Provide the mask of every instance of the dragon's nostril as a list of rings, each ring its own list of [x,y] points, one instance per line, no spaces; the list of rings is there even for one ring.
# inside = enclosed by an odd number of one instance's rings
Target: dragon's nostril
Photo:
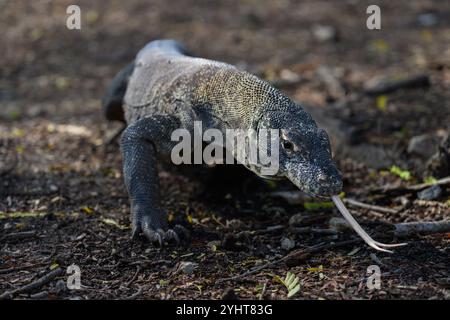
[[[326,175],[322,174],[319,174],[317,178],[318,178],[318,181],[323,182],[327,181],[327,179]]]

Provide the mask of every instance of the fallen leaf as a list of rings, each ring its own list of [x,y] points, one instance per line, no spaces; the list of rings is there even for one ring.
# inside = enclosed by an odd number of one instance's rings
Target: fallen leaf
[[[376,103],[377,107],[380,111],[385,112],[387,108],[387,103],[388,99],[386,95],[381,95],[376,98]]]
[[[58,263],[54,263],[50,266],[50,270],[53,270],[59,267],[59,264]]]
[[[47,212],[12,212],[10,213],[0,212],[0,219],[15,218],[34,217],[42,217],[48,214]]]
[[[315,267],[307,268],[308,272],[319,272],[323,270],[323,265],[318,266],[320,267]]]
[[[82,211],[87,214],[90,215],[94,214],[94,210],[87,206],[85,206],[81,208]]]
[[[106,224],[114,226],[122,230],[128,229],[130,227],[123,225],[119,224],[118,222],[113,219],[107,218],[103,218],[101,221]]]

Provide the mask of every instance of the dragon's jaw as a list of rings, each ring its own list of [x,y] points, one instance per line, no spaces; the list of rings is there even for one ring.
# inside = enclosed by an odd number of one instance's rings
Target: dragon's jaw
[[[315,176],[317,175],[295,174],[289,173],[290,171],[284,176],[289,180],[298,188],[302,191],[314,197],[321,198],[328,198],[341,192],[343,184],[340,176],[336,176],[336,177],[327,181],[322,181]]]

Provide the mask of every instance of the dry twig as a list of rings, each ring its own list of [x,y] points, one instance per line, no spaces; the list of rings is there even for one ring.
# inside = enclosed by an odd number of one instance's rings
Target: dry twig
[[[398,213],[398,211],[394,209],[382,207],[380,206],[367,204],[353,199],[345,198],[344,197],[343,201],[348,204],[353,206],[371,210],[385,213],[389,213],[394,214]]]
[[[36,290],[40,288],[55,278],[63,273],[63,271],[60,267],[56,269],[51,271],[45,275],[29,284],[23,286],[18,288],[11,291],[7,291],[0,295],[0,300],[3,299],[12,299],[15,295],[23,293],[27,293]]]
[[[393,226],[395,226],[394,235],[396,236],[403,237],[412,235],[417,234],[423,234],[421,235],[430,234],[443,233],[450,232],[450,221],[444,221],[420,222],[416,222],[398,223]]]

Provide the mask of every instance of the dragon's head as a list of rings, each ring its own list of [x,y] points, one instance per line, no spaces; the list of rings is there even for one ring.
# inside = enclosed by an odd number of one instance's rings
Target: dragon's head
[[[266,178],[287,178],[301,190],[314,196],[323,197],[339,194],[342,188],[342,179],[340,174],[332,157],[329,137],[325,130],[318,128],[315,122],[310,115],[299,106],[287,111],[269,111],[262,115],[258,123],[258,132],[262,129],[278,129],[278,139],[275,140],[278,145],[279,155],[278,170],[272,177],[261,175]]]

